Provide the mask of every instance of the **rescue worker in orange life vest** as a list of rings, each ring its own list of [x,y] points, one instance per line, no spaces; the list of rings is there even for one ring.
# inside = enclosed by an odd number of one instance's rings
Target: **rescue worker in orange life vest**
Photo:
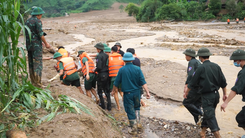
[[[70,55],[68,51],[66,50],[65,49],[63,46],[59,46],[58,48],[58,52],[62,55],[62,59],[64,57],[69,57]]]
[[[94,71],[95,67],[94,62],[91,58],[85,51],[81,50],[79,51],[78,52],[77,58],[78,57],[80,57],[81,66],[83,66],[76,72],[78,72],[82,71],[84,79],[84,87],[85,85],[86,95],[91,98],[92,98],[92,96],[91,93],[92,93],[95,97],[96,98],[96,102],[97,104],[99,103],[99,99],[96,92],[94,88],[96,87],[96,75]],[[91,92],[90,94],[90,90]]]
[[[118,72],[120,68],[124,66],[124,60],[123,62],[122,57],[118,52],[117,54],[118,49],[117,46],[113,46],[111,49],[112,54],[110,54],[108,60],[109,76],[111,78],[110,89],[114,88],[113,87],[113,84],[117,75]],[[117,105],[117,109],[120,110],[119,100],[118,96],[118,92],[116,91],[114,95],[114,99],[115,99]],[[121,86],[119,86],[119,93],[123,98],[123,92],[121,90]]]
[[[80,79],[77,70],[77,66],[74,61],[72,57],[68,57],[62,58],[62,55],[58,52],[56,52],[53,58],[57,60],[58,62],[57,61],[58,72],[59,72],[56,76],[49,80],[49,82],[50,82],[56,79],[60,78],[61,81],[62,79],[62,84],[70,86],[69,85],[75,86],[79,89],[80,93],[84,94],[84,93],[82,89],[80,83]],[[63,75],[63,77],[59,77]]]

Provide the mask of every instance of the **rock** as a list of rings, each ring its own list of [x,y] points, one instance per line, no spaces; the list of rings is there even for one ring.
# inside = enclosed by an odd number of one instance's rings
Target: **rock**
[[[164,124],[164,128],[167,129],[168,127],[167,123],[165,126]]]
[[[190,126],[188,126],[187,125],[186,130],[190,130]]]

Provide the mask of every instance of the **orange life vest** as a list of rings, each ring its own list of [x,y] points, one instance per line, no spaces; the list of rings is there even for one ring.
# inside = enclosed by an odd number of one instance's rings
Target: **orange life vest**
[[[95,69],[94,62],[88,55],[86,52],[83,52],[83,53],[79,55],[80,59],[81,59],[82,71],[84,76],[88,75],[87,74],[87,71],[86,66],[87,65],[83,64],[82,60],[85,56],[88,60],[89,69],[89,73],[94,73],[93,69],[94,70]]]
[[[60,62],[62,62],[64,67],[64,75],[63,79],[65,79],[67,75],[70,75],[76,72],[77,71],[75,61],[74,63],[73,58],[69,57],[67,57],[60,59],[60,60],[57,64]],[[60,71],[59,67],[58,65],[58,68]]]
[[[236,21],[238,22],[239,20],[237,17]]]
[[[124,66],[124,60],[123,62],[122,57],[121,55],[117,53],[114,53],[110,55],[108,59],[109,61],[109,66],[108,64],[109,70],[109,77],[116,77],[118,72],[120,68]]]
[[[66,50],[62,48],[61,47],[58,51],[62,56],[62,58],[67,57],[69,56],[67,50]]]
[[[230,19],[227,19],[227,22],[230,22]]]

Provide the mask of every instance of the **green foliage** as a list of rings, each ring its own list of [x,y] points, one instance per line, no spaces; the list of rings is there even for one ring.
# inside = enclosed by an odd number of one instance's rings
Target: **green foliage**
[[[119,6],[120,12],[123,12],[124,6],[122,5]]]
[[[91,10],[104,10],[108,8],[113,4],[113,0],[87,0],[82,6],[82,7],[78,9],[81,9],[82,12],[87,12]]]
[[[239,8],[235,0],[228,0],[226,3],[226,8],[229,12],[230,15],[233,16],[240,10],[240,6]]]
[[[136,16],[137,15],[139,11],[139,7],[132,3],[130,3],[126,6],[125,10],[128,14],[130,16]]]
[[[205,4],[203,3],[199,3],[195,1],[190,1],[192,2],[185,3],[186,13],[187,11],[187,16],[185,20],[199,20],[202,16],[203,12],[205,9]]]
[[[156,19],[155,13],[159,7],[160,7],[164,4],[161,1],[157,0],[145,0],[142,4],[139,10],[139,12],[136,18],[138,20],[136,21],[142,22],[146,22],[155,21]]]
[[[206,20],[213,19],[215,18],[215,14],[214,16],[213,14],[208,12],[204,12],[202,16],[202,20]]]
[[[186,13],[185,9],[180,5],[176,3],[171,3],[169,4],[163,5],[162,7],[157,10],[156,16],[157,20],[173,20],[171,19],[178,20],[182,20],[184,17]]]
[[[208,6],[209,10],[213,15],[217,15],[221,9],[221,0],[210,0],[210,2]]]
[[[117,2],[124,3],[131,3],[140,4],[145,0],[116,0]]]
[[[227,22],[227,19],[232,19],[232,16],[228,14],[226,15],[222,15],[221,21],[223,22]]]
[[[79,113],[84,112],[93,116],[90,110],[84,105],[80,102],[75,99],[68,97],[64,95],[60,95],[56,101],[51,95],[51,93],[48,89],[44,90],[34,87],[31,83],[27,81],[28,75],[27,71],[26,56],[24,51],[22,47],[17,47],[19,41],[18,41],[21,31],[25,37],[25,29],[31,34],[29,29],[24,23],[23,15],[20,14],[20,0],[9,0],[7,1],[0,1],[0,68],[0,123],[0,137],[6,137],[6,131],[11,129],[16,125],[20,128],[24,129],[26,126],[33,127],[40,124],[41,122],[50,120],[58,114],[66,112],[75,113]],[[35,110],[42,108],[46,110],[48,114],[45,117],[39,118]]]

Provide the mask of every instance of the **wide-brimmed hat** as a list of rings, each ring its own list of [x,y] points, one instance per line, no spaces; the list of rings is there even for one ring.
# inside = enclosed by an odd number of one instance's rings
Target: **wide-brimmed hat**
[[[121,45],[118,41],[117,44],[116,42],[114,46],[120,46],[121,49],[123,47]]]
[[[32,11],[31,15],[37,15],[44,14],[45,13],[41,7],[35,7]]]
[[[57,58],[58,57],[62,57],[62,54],[58,52],[56,52],[53,57],[53,59]]]
[[[109,47],[105,47],[104,52],[111,52],[111,48]]]
[[[132,53],[128,52],[126,52],[123,57],[122,60],[127,61],[132,61],[136,59],[134,58]]]
[[[198,51],[197,55],[195,56],[209,56],[213,54],[208,50],[210,49],[204,48],[200,48]]]
[[[104,50],[104,45],[102,43],[98,43],[93,47],[95,47],[101,50]]]
[[[84,50],[80,50],[79,52],[78,50],[78,54],[77,57],[79,57],[79,55],[83,53],[84,52],[86,52]]]
[[[235,51],[234,51],[231,56],[230,59],[231,60],[245,60],[245,51],[240,49],[239,49]]]
[[[196,53],[194,49],[190,48],[186,49],[183,53],[184,54],[192,57],[196,57]]]

